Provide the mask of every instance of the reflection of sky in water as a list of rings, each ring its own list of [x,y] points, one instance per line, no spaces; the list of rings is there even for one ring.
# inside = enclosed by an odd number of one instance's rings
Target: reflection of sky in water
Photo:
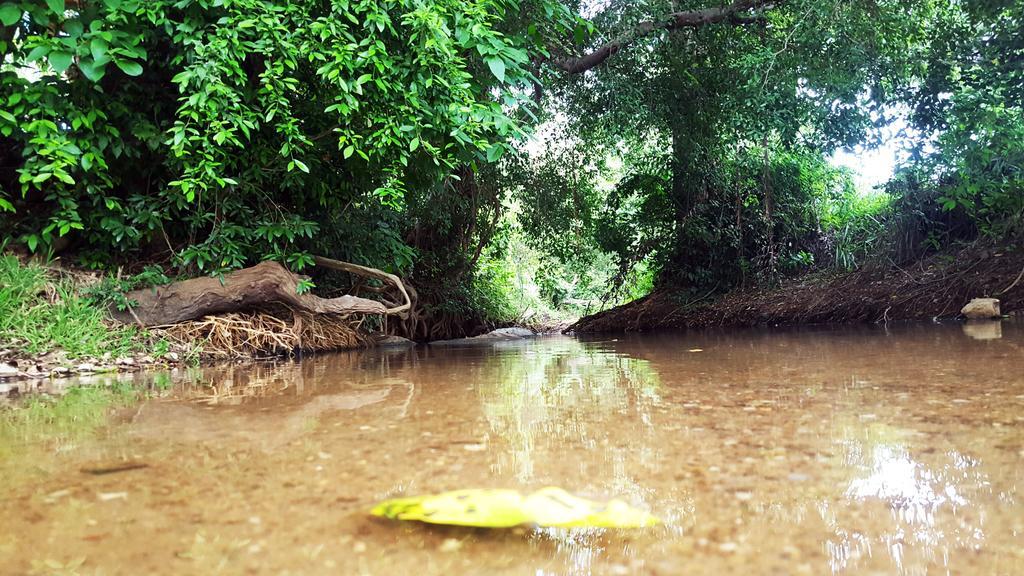
[[[575,479],[578,484],[565,487],[571,491],[588,484],[604,492],[595,497],[622,497],[635,503],[649,501],[654,494],[637,480],[644,472],[636,469],[636,456],[641,455],[640,464],[653,466],[659,458],[659,449],[651,440],[655,437],[650,411],[660,403],[658,375],[647,361],[585,347],[576,340],[547,341],[544,347],[530,352],[493,356],[484,366],[479,391],[485,414],[493,432],[507,443],[507,451],[498,461],[496,473],[508,467],[522,484],[530,484],[550,476],[549,470],[536,470],[538,450],[564,451],[567,446],[590,452],[601,451],[603,463],[598,473]],[[535,543],[553,543],[569,560],[567,570],[559,568],[558,574],[591,574],[594,564],[604,551],[599,537],[605,530],[537,528],[531,536]],[[609,445],[609,419],[614,419],[617,427],[631,427],[629,446]],[[540,568],[535,574],[548,574]]]
[[[972,507],[963,488],[982,487],[989,485],[976,460],[957,452],[947,453],[948,463],[940,467],[932,468],[914,459],[905,448],[895,444],[878,443],[872,447],[869,443],[850,442],[848,446],[847,464],[866,471],[866,475],[853,479],[845,491],[846,499],[868,503],[873,500],[880,500],[889,506],[893,523],[890,529],[872,537],[843,527],[825,502],[819,510],[835,530],[835,538],[826,544],[833,573],[856,570],[858,558],[875,554],[873,543],[885,550],[901,574],[926,574],[927,567],[916,561],[911,569],[904,565],[904,557],[912,553],[944,566],[953,547],[977,547],[985,538],[980,519],[974,525],[962,515],[951,533],[944,533],[936,521],[936,514]]]
[[[587,450],[608,449],[600,444],[608,436],[602,418],[627,411],[632,413],[625,417],[642,431],[653,432],[649,410],[659,403],[658,376],[647,361],[586,348],[575,340],[566,339],[555,344],[549,342],[541,349],[529,352],[494,356],[481,369],[484,373],[479,391],[485,414],[493,431],[508,442],[511,467],[520,483],[530,483],[536,479],[534,452],[539,441],[554,448],[574,443]],[[638,491],[622,458],[610,449],[607,461],[612,469],[606,473],[616,494],[631,495]],[[653,447],[639,442],[630,449],[644,453],[653,462]]]

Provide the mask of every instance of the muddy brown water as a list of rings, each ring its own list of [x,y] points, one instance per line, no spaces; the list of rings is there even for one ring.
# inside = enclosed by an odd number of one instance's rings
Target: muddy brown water
[[[14,445],[0,464],[0,574],[402,574],[1024,574],[1024,504],[1017,488],[1024,458],[1024,324],[1005,322],[998,326],[920,325],[885,328],[720,332],[580,341],[565,336],[466,348],[453,347],[340,354],[272,365],[218,368],[176,375],[170,393],[113,413],[105,426],[81,437]],[[474,487],[507,487],[528,490],[553,485],[593,498],[622,497],[661,516],[666,525],[638,531],[522,529],[496,531],[402,523],[370,517],[366,511],[381,498]],[[126,463],[146,467],[98,474]]]

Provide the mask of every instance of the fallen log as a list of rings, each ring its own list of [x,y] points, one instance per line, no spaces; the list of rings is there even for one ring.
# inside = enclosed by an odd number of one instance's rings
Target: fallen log
[[[286,269],[280,263],[268,261],[227,274],[220,278],[210,277],[195,278],[156,287],[132,291],[126,295],[132,306],[127,310],[111,310],[112,316],[121,322],[152,326],[175,324],[213,314],[242,311],[276,304],[315,314],[384,314],[395,313],[379,301],[347,295],[328,299],[309,294],[298,294],[299,277]],[[348,264],[350,273],[375,272],[390,281],[389,275],[378,270]],[[401,281],[395,278],[400,289],[405,296]]]

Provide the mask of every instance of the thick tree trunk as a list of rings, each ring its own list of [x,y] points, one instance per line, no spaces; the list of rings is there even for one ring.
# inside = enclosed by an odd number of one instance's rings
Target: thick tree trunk
[[[164,286],[133,291],[126,296],[134,303],[130,310],[123,311],[113,310],[112,315],[121,322],[141,324],[145,326],[167,325],[200,318],[206,315],[244,310],[274,304],[282,304],[291,308],[318,314],[326,313],[347,315],[356,314],[383,314],[391,312],[379,301],[349,296],[327,299],[310,294],[297,294],[299,278],[276,262],[264,262],[255,266],[227,274],[223,278],[203,277],[177,282]]]

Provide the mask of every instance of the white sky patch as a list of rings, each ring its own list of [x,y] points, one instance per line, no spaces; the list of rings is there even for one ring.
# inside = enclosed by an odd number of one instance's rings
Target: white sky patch
[[[859,193],[863,195],[874,193],[876,187],[883,185],[892,177],[899,161],[902,146],[894,141],[888,141],[881,146],[874,148],[867,148],[860,146],[854,149],[840,149],[831,156],[829,160],[833,165],[850,168],[854,173],[854,182]]]
[[[910,147],[925,140],[924,136],[908,123],[909,109],[905,106],[897,106],[887,109],[885,115],[890,119],[889,123],[877,128],[873,135],[874,141],[867,144],[837,150],[829,159],[833,165],[850,168],[854,173],[854,181],[859,194],[867,195],[879,192],[878,188],[890,180],[898,167],[908,159]],[[925,151],[933,149],[925,142]],[[878,114],[873,114],[874,119],[878,120]]]

